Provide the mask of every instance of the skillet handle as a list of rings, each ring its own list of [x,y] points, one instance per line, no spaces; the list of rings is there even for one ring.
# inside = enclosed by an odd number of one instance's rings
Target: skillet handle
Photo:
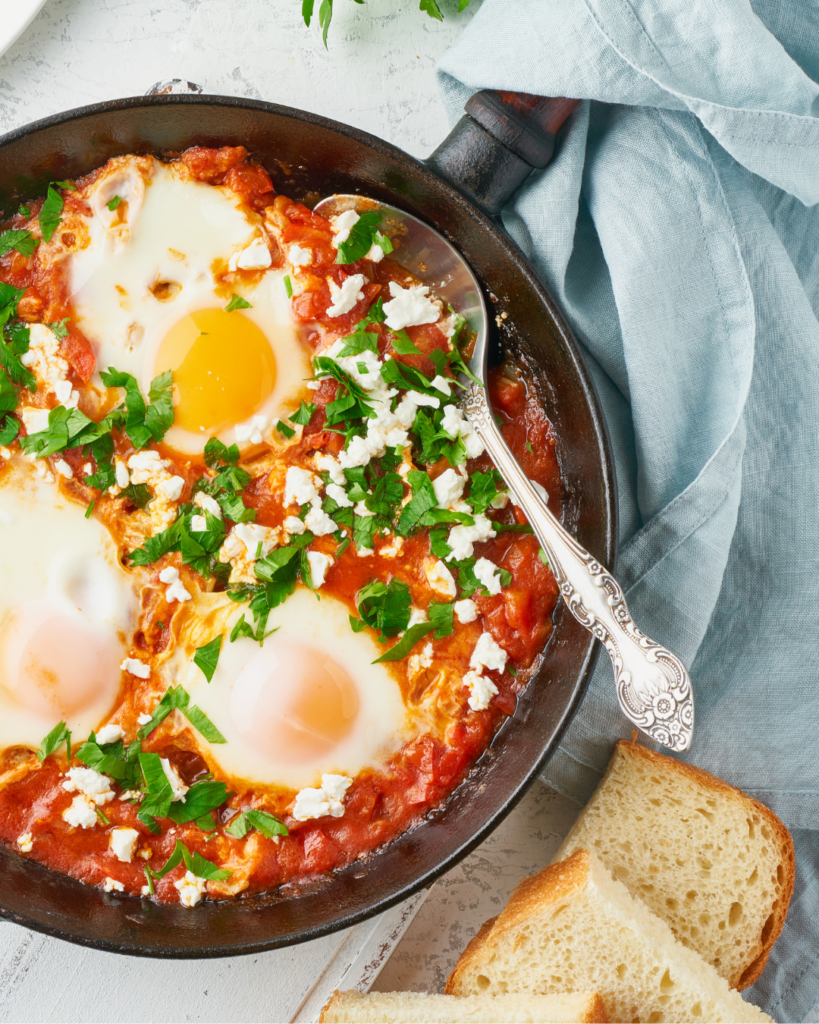
[[[466,114],[425,162],[437,173],[456,187],[491,216],[497,216],[509,199],[534,170],[546,167],[554,156],[557,133],[580,102],[576,99],[541,97],[523,93],[482,90],[471,97],[465,106]]]

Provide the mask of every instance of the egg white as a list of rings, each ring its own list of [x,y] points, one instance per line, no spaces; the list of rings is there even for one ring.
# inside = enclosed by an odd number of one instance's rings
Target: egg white
[[[355,633],[350,629],[347,606],[325,594],[320,601],[304,587],[298,587],[293,595],[271,613],[268,627],[277,630],[265,640],[262,650],[275,657],[277,644],[293,642],[326,654],[349,675],[357,690],[358,712],[349,734],[328,754],[295,765],[281,756],[272,746],[265,756],[248,744],[237,728],[236,718],[252,714],[253,708],[235,707],[234,690],[243,670],[260,652],[259,644],[246,637],[231,643],[228,638],[233,623],[242,612],[235,612],[226,628],[217,668],[210,683],[180,647],[164,668],[168,682],[181,683],[190,694],[192,702],[201,708],[228,741],[224,744],[209,744],[200,738],[207,760],[229,775],[259,783],[295,789],[319,785],[322,773],[338,773],[353,777],[366,766],[379,767],[409,738],[413,728],[398,684],[386,665],[371,664],[384,651],[367,632]]]
[[[11,618],[16,611],[37,608],[61,617],[82,636],[117,646],[117,655],[123,657],[136,620],[137,602],[131,582],[119,563],[117,550],[106,528],[94,518],[85,519],[82,507],[62,497],[54,486],[40,479],[28,463],[18,457],[0,473],[0,608],[0,749],[15,745],[36,747],[63,716],[58,701],[50,708],[33,709],[18,686],[18,679],[7,676],[4,659]],[[84,736],[99,725],[112,708],[120,686],[121,675],[118,661],[109,679],[67,723],[74,734]]]
[[[93,213],[86,220],[88,244],[72,252],[68,259],[71,295],[78,325],[95,347],[98,370],[112,366],[135,375],[146,395],[155,370],[157,352],[168,331],[182,318],[204,308],[225,308],[226,298],[215,293],[214,262],[225,263],[261,235],[261,217],[248,210],[230,190],[176,176],[171,168],[153,160],[151,177],[145,178],[135,157],[131,162],[120,161],[96,183],[88,202]],[[308,356],[297,335],[284,283],[285,270],[265,270],[258,283],[237,285],[234,292],[252,304],[241,313],[261,328],[272,348],[276,364],[276,381],[272,393],[260,408],[248,408],[245,421],[255,414],[274,420],[291,407],[296,393],[311,372]],[[169,444],[190,452],[201,451],[206,438],[174,426],[166,437]],[[127,218],[117,222],[105,202],[114,196],[128,197]],[[171,282],[179,288],[162,301],[150,290],[160,282]],[[228,445],[235,441],[232,426],[218,435]]]

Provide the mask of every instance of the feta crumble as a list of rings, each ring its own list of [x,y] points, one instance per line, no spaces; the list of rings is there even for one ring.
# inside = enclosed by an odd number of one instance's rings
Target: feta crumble
[[[28,434],[37,433],[48,429],[49,410],[32,407],[22,407],[20,414]]]
[[[364,292],[361,290],[366,280],[363,274],[355,274],[346,278],[340,287],[331,279],[327,279],[332,300],[332,304],[327,308],[327,315],[333,318],[341,316],[351,311],[358,302],[364,299]]]
[[[130,483],[130,474],[128,468],[125,463],[118,459],[115,459],[115,474],[116,484],[120,489],[124,489],[128,487]]]
[[[352,780],[344,776],[333,774],[323,774],[321,788],[306,788],[297,793],[293,815],[296,820],[303,821],[328,815],[335,817],[343,817],[344,810],[343,799],[348,788],[352,784]]]
[[[160,758],[160,762],[166,777],[173,791],[173,802],[185,802],[185,796],[189,788],[184,782],[176,769],[167,758]]]
[[[426,611],[413,606],[411,609],[410,617],[407,628],[411,628],[415,625],[428,621],[428,615]]]
[[[470,667],[479,672],[482,667],[494,671],[504,672],[508,656],[489,633],[483,631],[477,643],[470,659]]]
[[[313,506],[305,517],[304,522],[304,526],[318,537],[333,534],[338,530],[338,526],[331,517],[324,512],[319,506]]]
[[[346,486],[347,479],[338,459],[331,454],[321,453],[315,456],[315,464],[318,470],[329,474],[332,483],[338,486]]]
[[[94,827],[98,821],[95,805],[87,796],[81,794],[74,797],[71,805],[64,811],[62,816],[64,821],[71,826],[86,829]]]
[[[304,248],[297,244],[291,244],[288,250],[288,261],[292,266],[297,268],[311,265],[313,261],[313,254],[310,249]]]
[[[198,507],[212,514],[218,518],[222,518],[223,515],[221,507],[216,499],[202,491],[198,491],[193,498],[193,504]]]
[[[145,725],[152,721],[152,715],[148,713],[141,713],[137,718],[137,722],[141,725]]]
[[[124,733],[121,727],[116,724],[108,724],[95,733],[97,743],[102,745],[116,742],[123,739]]]
[[[451,508],[452,504],[462,497],[466,480],[453,469],[449,468],[433,480],[433,486],[439,508],[446,509]]]
[[[73,479],[74,474],[71,466],[63,459],[59,459],[53,464],[58,473],[66,479]]]
[[[108,876],[105,879],[103,886],[103,892],[110,893],[115,891],[120,892],[124,891],[124,884]]]
[[[425,560],[424,569],[428,584],[432,590],[448,598],[454,598],[458,592],[453,575],[445,564],[440,559],[435,561]]]
[[[26,832],[17,837],[17,842],[18,848],[24,853],[32,852],[33,844],[32,832]]]
[[[327,572],[334,563],[334,558],[323,553],[310,551],[307,554],[307,560],[309,565],[311,580],[314,587],[318,589],[324,584]]]
[[[149,665],[136,658],[125,658],[121,664],[121,670],[142,679],[148,679],[151,673],[151,670]]]
[[[471,423],[457,405],[452,404],[445,407],[441,425],[441,430],[454,440],[460,436],[468,459],[478,458],[484,451],[484,446]]]
[[[206,880],[200,878],[188,870],[182,878],[173,883],[175,888],[179,891],[180,903],[186,907],[191,908],[197,905],[206,891],[207,885]]]
[[[470,599],[464,599],[454,603],[454,610],[459,622],[465,624],[470,623],[476,620],[478,612],[477,607],[474,601]]]
[[[548,504],[549,498],[548,492],[546,490],[539,482],[530,479],[530,483],[540,497],[544,504]]]
[[[473,572],[475,576],[486,589],[490,595],[496,595],[500,593],[502,584],[498,567],[490,560],[486,558],[481,558],[476,561]]]
[[[285,483],[284,506],[296,503],[300,505],[317,503],[320,499],[318,489],[321,485],[319,478],[309,471],[298,467],[292,466],[287,469]]]
[[[67,770],[65,780],[62,784],[62,788],[68,792],[77,792],[88,797],[97,805],[104,805],[114,799],[114,793],[111,789],[111,779],[106,775],[88,767],[74,767]]]
[[[177,475],[173,475],[156,483],[155,488],[156,494],[167,501],[175,502],[180,498],[185,482],[183,478]]]
[[[139,837],[139,832],[133,828],[127,827],[116,827],[111,832],[109,836],[109,847],[111,851],[118,860],[124,863],[131,863],[132,859]]]
[[[260,415],[256,415],[244,423],[237,424],[235,428],[235,438],[237,443],[243,444],[248,442],[252,444],[261,444],[263,441],[263,433],[268,428],[269,422],[268,416]]]
[[[496,536],[496,532],[491,521],[485,515],[475,514],[475,526],[457,525],[450,530],[448,543],[452,549],[451,553],[446,557],[447,561],[458,561],[472,557],[475,543],[481,542]]]
[[[192,532],[203,532],[207,531],[207,518],[203,515],[199,514],[192,517],[190,522]]]
[[[326,486],[325,491],[327,496],[332,499],[341,507],[352,507],[354,503],[349,498],[344,488],[337,484],[331,483]]]
[[[405,289],[393,280],[389,285],[393,298],[382,305],[387,327],[395,331],[409,327],[437,322],[440,317],[440,307],[429,298],[429,287],[424,285],[412,285]]]
[[[162,583],[169,584],[166,591],[166,600],[170,603],[177,601],[181,603],[190,600],[192,596],[181,581],[179,576],[179,572],[175,567],[169,566],[162,570],[159,575],[159,578]]]
[[[350,209],[330,219],[331,229],[334,233],[333,244],[336,248],[348,239],[352,228],[359,219],[359,215],[357,211]]]
[[[244,249],[231,255],[228,264],[229,271],[233,272],[238,269],[253,270],[263,270],[269,268],[272,264],[272,258],[268,246],[263,238],[257,237]]]
[[[469,671],[464,677],[463,682],[470,690],[470,696],[468,700],[469,707],[475,711],[487,709],[492,698],[499,692],[493,681],[474,671]]]

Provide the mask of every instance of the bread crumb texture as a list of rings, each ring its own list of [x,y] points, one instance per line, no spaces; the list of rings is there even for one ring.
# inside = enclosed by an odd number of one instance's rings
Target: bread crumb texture
[[[351,991],[335,992],[322,1012],[320,1022],[330,1024],[345,1022],[389,1024],[412,1022],[420,1024],[458,1024],[465,1021],[475,1024],[502,1024],[509,1022],[520,1024],[603,1024],[608,1021],[602,1001],[597,994],[581,993],[551,995],[489,996],[472,996],[460,997],[419,993],[371,993],[366,995]]]
[[[757,979],[783,926],[794,885],[795,863],[792,837],[770,809],[708,773],[634,743],[621,740],[600,785],[555,857],[560,861],[579,848],[592,849],[611,874],[668,924],[677,939],[707,960],[734,988],[744,989]]]
[[[631,895],[623,884],[613,880],[591,851],[581,850],[521,883],[492,927],[470,942],[448,982],[447,993],[458,995],[598,991],[612,1022],[741,1022],[771,1021],[768,1016],[744,1001],[708,963],[676,941],[668,926]]]

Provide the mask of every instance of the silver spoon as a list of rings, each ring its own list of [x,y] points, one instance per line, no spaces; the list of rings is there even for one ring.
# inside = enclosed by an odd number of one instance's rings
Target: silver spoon
[[[620,584],[558,522],[534,489],[506,443],[491,412],[485,387],[465,381],[468,385],[461,406],[540,541],[564,599],[575,618],[603,643],[613,663],[617,695],[622,711],[631,722],[657,742],[678,752],[688,749],[692,737],[694,713],[690,676],[679,658],[641,632],[631,618]],[[463,257],[443,236],[415,217],[393,206],[355,195],[334,195],[319,202],[314,211],[327,219],[352,208],[361,213],[377,209],[383,216],[380,231],[400,242],[399,262],[407,271],[431,285],[431,290],[464,316],[477,337],[469,368],[479,381],[486,383],[488,342],[487,313],[479,283]]]

